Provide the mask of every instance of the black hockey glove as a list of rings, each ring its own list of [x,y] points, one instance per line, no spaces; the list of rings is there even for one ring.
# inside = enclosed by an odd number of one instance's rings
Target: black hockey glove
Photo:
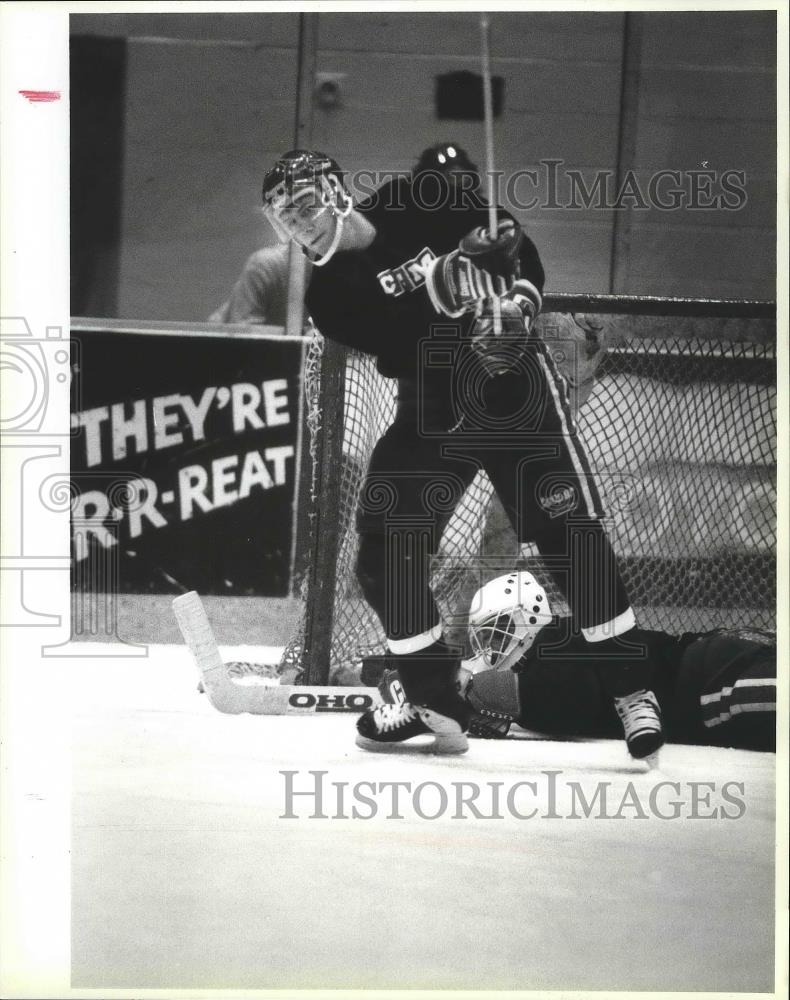
[[[477,306],[481,301],[505,295],[511,288],[519,275],[519,249],[523,237],[520,226],[512,220],[504,219],[499,223],[497,238],[492,241],[485,227],[477,227],[460,241],[458,250],[442,256],[431,262],[426,270],[426,287],[434,308],[445,315],[457,317]]]
[[[486,710],[478,712],[473,711],[469,725],[469,736],[484,739],[503,739],[507,737],[513,721],[500,713],[490,712]]]
[[[510,728],[514,720],[512,715],[492,708],[482,699],[478,695],[474,688],[475,676],[471,676],[467,684],[463,696],[472,710],[470,721],[469,735],[485,739],[501,739],[507,737]]]

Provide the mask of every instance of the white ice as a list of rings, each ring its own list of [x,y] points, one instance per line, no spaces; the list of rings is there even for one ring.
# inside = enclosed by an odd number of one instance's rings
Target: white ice
[[[367,754],[353,745],[353,714],[294,717],[221,715],[196,690],[197,674],[185,648],[159,645],[144,659],[95,658],[74,661],[70,671],[75,707],[73,742],[71,966],[73,988],[179,989],[391,988],[770,992],[773,988],[774,908],[774,756],[741,751],[673,746],[664,749],[660,772],[645,773],[618,742],[475,741],[461,758]],[[589,798],[603,781],[615,812],[630,784],[642,804],[660,781],[679,782],[681,795],[663,794],[660,807],[682,799],[684,819],[636,818],[637,808],[623,808],[620,818],[550,818],[547,771],[559,772],[556,814],[568,813],[573,781]],[[435,782],[448,793],[448,809],[437,819],[422,818],[407,793],[399,819],[391,818],[391,794],[376,796],[377,816],[350,818],[354,785],[390,781]],[[540,810],[536,819],[517,819],[502,806],[500,819],[456,818],[452,796],[459,782],[504,782],[502,796],[519,781],[533,781],[537,792],[521,787],[516,808]],[[323,818],[313,818],[315,798],[293,799],[294,818],[287,818],[285,771],[294,771],[297,790],[314,789],[314,770],[323,771]],[[700,818],[723,806],[721,787],[728,781],[742,783],[740,818]],[[714,782],[715,790],[697,804],[698,819],[688,817],[694,782]],[[441,792],[417,802],[424,814],[439,811]],[[345,781],[347,802],[338,808],[337,787]]]

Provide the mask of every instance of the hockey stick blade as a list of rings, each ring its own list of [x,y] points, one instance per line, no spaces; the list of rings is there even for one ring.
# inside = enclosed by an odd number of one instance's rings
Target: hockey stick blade
[[[182,635],[193,656],[204,684],[208,689],[222,677],[227,676],[213,632],[200,597],[195,591],[191,591],[174,599],[172,605],[174,613]]]
[[[376,688],[275,685],[241,685],[229,680],[232,691],[224,690],[220,699],[211,703],[221,711],[268,715],[304,715],[334,713],[360,713],[378,705],[382,701]]]
[[[376,688],[358,687],[304,687],[271,683],[238,683],[230,677],[221,656],[203,604],[198,594],[193,591],[173,599],[173,610],[183,637],[196,663],[206,695],[214,708],[225,714],[261,714],[265,715],[306,714],[333,712],[361,712],[373,707],[381,701]]]

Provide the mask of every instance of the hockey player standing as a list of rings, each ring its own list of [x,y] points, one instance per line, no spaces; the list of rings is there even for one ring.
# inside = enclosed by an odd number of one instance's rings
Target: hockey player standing
[[[430,562],[454,507],[480,467],[487,471],[520,541],[536,543],[567,599],[577,628],[604,664],[603,681],[621,719],[629,752],[637,759],[652,756],[664,742],[656,697],[646,687],[644,648],[635,639],[635,618],[602,522],[602,504],[574,423],[564,380],[532,324],[541,307],[544,273],[536,247],[510,215],[498,209],[498,232],[488,232],[488,210],[462,169],[453,179],[427,169],[390,180],[355,207],[336,162],[323,153],[297,150],[284,154],[263,178],[264,211],[281,236],[298,242],[314,265],[307,301],[309,313],[323,336],[375,356],[380,374],[398,380],[398,415],[374,448],[356,521],[361,540],[356,575],[366,598],[381,619],[412,713],[394,712],[387,704],[360,716],[357,743],[370,750],[432,732],[435,752],[456,753],[466,751],[470,709],[455,689],[459,654],[444,642],[440,615],[429,586]]]

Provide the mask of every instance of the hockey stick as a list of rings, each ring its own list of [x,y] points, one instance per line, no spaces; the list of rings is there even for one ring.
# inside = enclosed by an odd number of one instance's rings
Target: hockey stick
[[[200,597],[196,592],[192,591],[173,599],[173,610],[182,635],[190,650],[197,666],[204,690],[213,707],[224,714],[240,714],[244,713],[270,715],[327,713],[325,712],[361,712],[373,707],[381,701],[377,689],[364,687],[306,687],[280,684],[275,682],[241,683],[231,678],[222,659],[210,624]]]
[[[497,239],[498,229],[494,183],[493,107],[489,43],[489,19],[487,14],[481,14],[480,20],[481,38],[481,62],[483,89],[483,104],[485,131],[485,149],[488,197],[489,237],[492,243]],[[494,295],[492,302],[494,335],[498,337],[502,333],[500,303],[498,298]]]
[[[481,57],[482,67],[484,122],[485,126],[485,148],[488,191],[489,236],[492,241],[496,239],[498,231],[494,185],[493,107],[489,44],[489,19],[486,14],[482,14],[480,20],[482,53]]]

